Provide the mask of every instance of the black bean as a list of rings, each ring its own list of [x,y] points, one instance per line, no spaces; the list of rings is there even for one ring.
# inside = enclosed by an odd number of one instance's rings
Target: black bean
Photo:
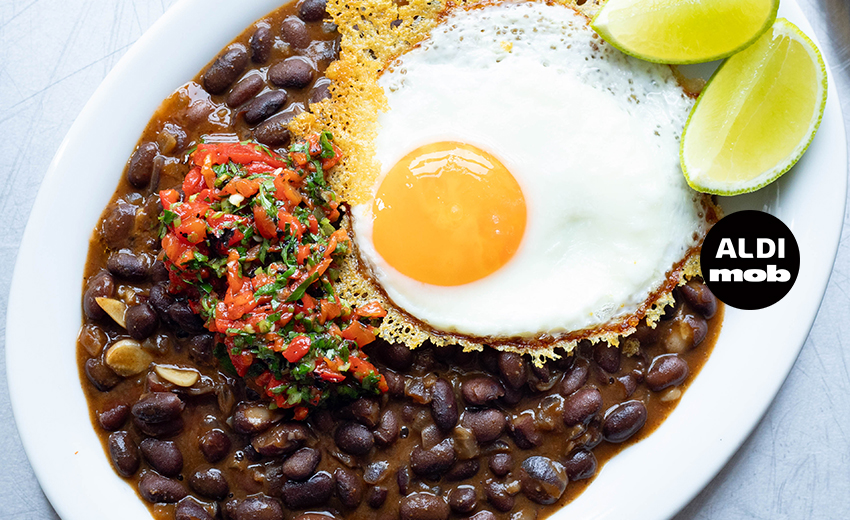
[[[108,391],[117,385],[123,379],[98,359],[92,358],[85,361],[84,370],[88,379],[96,389],[102,392]]]
[[[384,376],[387,382],[389,395],[394,396],[400,396],[404,394],[404,376],[396,373],[390,370],[382,370],[381,372]]]
[[[254,74],[247,76],[238,82],[230,91],[227,97],[226,102],[229,106],[235,108],[245,103],[254,97],[264,88],[265,84],[263,78],[259,75]]]
[[[123,404],[118,404],[102,412],[98,416],[98,421],[102,428],[107,431],[115,431],[119,429],[123,426],[130,414],[130,408]]]
[[[337,446],[344,452],[353,455],[363,455],[369,452],[372,448],[374,444],[374,436],[364,425],[352,422],[347,422],[342,425],[336,430],[334,438]]]
[[[339,467],[334,471],[335,485],[335,492],[340,501],[345,507],[353,509],[359,506],[363,498],[365,485],[359,474],[346,468]]]
[[[477,411],[466,411],[463,416],[461,423],[464,427],[472,431],[479,443],[486,443],[491,442],[499,438],[503,432],[507,422],[504,413],[496,409],[488,409]]]
[[[457,401],[451,383],[442,378],[438,378],[432,387],[431,414],[436,425],[445,432],[452,430],[457,424],[459,416]]]
[[[696,280],[691,280],[686,284],[679,287],[679,291],[689,305],[706,319],[710,319],[716,314],[717,308],[717,299],[706,285]]]
[[[499,352],[498,359],[498,368],[503,380],[512,387],[517,389],[524,385],[528,380],[527,365],[525,360],[519,354],[512,352]]]
[[[127,169],[127,180],[135,188],[143,188],[147,186],[151,179],[153,168],[153,161],[159,151],[156,144],[152,142],[144,142],[134,152],[131,157]]]
[[[597,388],[588,386],[581,389],[573,393],[564,399],[563,410],[563,421],[568,426],[574,426],[578,424],[585,424],[590,421],[602,407],[603,401],[601,393]]]
[[[153,392],[142,395],[132,408],[133,415],[141,421],[152,424],[163,423],[173,420],[180,416],[186,406],[181,399],[175,394],[167,392]]]
[[[694,348],[700,344],[707,337],[708,327],[706,320],[700,316],[687,314],[679,314],[671,321],[669,332],[664,338],[664,346],[667,351],[673,353],[682,353]]]
[[[513,468],[513,459],[511,453],[496,453],[491,456],[488,463],[490,469],[493,474],[500,477],[506,476]]]
[[[615,373],[619,371],[621,360],[620,349],[603,342],[599,342],[594,345],[593,350],[593,359],[602,369],[609,373]]]
[[[346,406],[340,410],[340,416],[345,419],[357,421],[369,428],[373,428],[377,425],[380,418],[380,405],[375,399],[367,398],[359,398]]]
[[[630,337],[637,339],[640,342],[641,346],[649,346],[659,341],[661,328],[657,326],[653,328],[647,325],[645,321],[641,321],[636,328],[636,330]]]
[[[589,363],[583,358],[578,358],[565,374],[559,386],[559,393],[566,397],[585,385],[589,376]]]
[[[302,509],[324,505],[331,497],[335,488],[333,478],[329,473],[322,471],[317,473],[305,482],[286,482],[281,489],[281,498],[288,509]]]
[[[566,471],[560,463],[543,456],[533,456],[528,458],[522,463],[520,471],[520,479],[522,491],[530,500],[544,505],[554,503],[564,494],[568,481]]]
[[[217,429],[213,429],[204,434],[199,440],[199,447],[202,454],[208,462],[213,463],[220,461],[229,453],[231,446],[231,439],[221,430]]]
[[[192,334],[197,334],[205,331],[203,320],[198,315],[193,312],[187,303],[179,301],[172,304],[168,309],[168,314],[171,319],[175,323],[186,332]]]
[[[185,497],[176,504],[174,520],[214,520],[212,515],[200,504],[191,497]]]
[[[470,459],[457,462],[445,475],[446,480],[451,481],[462,481],[473,477],[478,474],[481,465],[477,459]]]
[[[374,437],[377,444],[382,447],[390,446],[396,442],[400,433],[400,427],[397,413],[392,409],[388,409],[382,414],[379,426],[374,432]]]
[[[411,491],[412,478],[410,468],[406,465],[405,465],[398,469],[396,476],[397,486],[398,484],[399,492],[403,495],[408,495]]]
[[[96,320],[105,318],[107,314],[96,301],[96,297],[104,297],[109,298],[113,296],[115,289],[114,279],[110,273],[102,271],[89,279],[86,290],[83,297],[83,310],[88,318]]]
[[[240,456],[244,456],[248,460],[252,462],[257,462],[262,461],[263,455],[258,452],[254,448],[251,444],[246,444],[241,450],[236,451],[235,458],[238,460]]]
[[[141,341],[152,335],[157,329],[159,324],[159,320],[158,316],[152,307],[147,303],[129,306],[124,315],[127,331],[131,338]]]
[[[299,56],[294,56],[285,59],[269,68],[268,73],[269,80],[276,86],[286,88],[301,89],[312,83],[314,72],[313,64],[307,59]]]
[[[183,428],[185,424],[181,416],[173,420],[160,423],[149,423],[141,420],[134,416],[133,419],[133,423],[135,427],[144,434],[150,437],[155,437],[159,438],[164,437],[170,437],[180,432]]]
[[[138,485],[140,495],[146,500],[152,503],[175,503],[186,497],[188,493],[183,484],[175,480],[164,477],[152,471],[147,471],[141,478]]]
[[[534,418],[531,414],[524,413],[514,417],[509,424],[509,434],[513,439],[515,444],[521,449],[530,449],[543,444],[543,436],[536,424]]]
[[[274,43],[274,37],[270,28],[267,24],[260,24],[251,37],[249,43],[251,51],[251,60],[255,63],[260,64],[264,63],[269,59]]]
[[[504,387],[498,381],[491,377],[487,376],[479,376],[464,381],[461,385],[461,392],[464,399],[467,404],[473,406],[482,406],[505,395]]]
[[[245,49],[242,45],[235,45],[220,56],[215,61],[204,74],[202,78],[202,82],[205,89],[211,94],[222,94],[233,84],[242,73],[247,65],[248,55]]]
[[[481,510],[469,517],[468,520],[496,520],[496,516],[490,511],[485,510]]]
[[[305,48],[311,44],[311,39],[308,30],[304,21],[294,16],[289,16],[281,23],[281,36],[284,41],[294,48],[299,49]]]
[[[272,427],[272,425],[281,420],[281,416],[278,412],[270,410],[267,404],[258,402],[250,402],[244,401],[238,403],[230,419],[231,426],[236,433],[251,435],[263,432]]]
[[[384,503],[388,495],[388,491],[386,487],[380,486],[374,486],[369,489],[367,494],[366,501],[369,506],[374,509],[379,509]]]
[[[322,77],[317,80],[312,87],[309,99],[310,104],[321,102],[322,100],[331,98],[331,94],[329,89],[331,82],[328,78]]]
[[[477,494],[475,488],[472,486],[465,485],[463,486],[459,486],[449,492],[448,499],[448,504],[453,511],[463,514],[471,512],[477,505]]]
[[[651,390],[657,392],[669,387],[681,384],[687,377],[689,373],[689,368],[687,362],[676,354],[664,354],[654,358],[646,375],[645,380],[647,387]]]
[[[108,438],[108,449],[113,465],[118,473],[125,477],[130,477],[134,475],[140,466],[140,459],[137,446],[127,431],[118,431],[111,434]]]
[[[256,495],[247,498],[239,503],[236,507],[233,516],[233,520],[285,520],[283,509],[277,500],[263,495]]]
[[[421,446],[416,446],[411,454],[410,458],[412,471],[417,475],[434,480],[438,480],[445,472],[449,470],[456,460],[457,456],[450,439],[447,439],[428,450],[424,450]]]
[[[114,205],[112,209],[104,219],[101,229],[101,233],[108,247],[112,249],[116,249],[124,243],[134,227],[136,215],[136,207],[132,205],[121,202]]]
[[[500,511],[507,512],[513,509],[515,502],[515,498],[510,494],[508,492],[503,483],[491,480],[485,481],[484,489],[488,502]]]
[[[435,359],[447,365],[454,364],[457,358],[459,350],[458,345],[446,345],[444,346],[433,346],[432,351]]]
[[[530,369],[532,373],[537,379],[542,381],[549,380],[551,376],[551,371],[548,364],[543,364],[542,366],[538,366],[532,363],[530,366]]]
[[[150,438],[146,438],[140,444],[140,449],[143,455],[150,465],[159,473],[167,477],[173,477],[178,475],[182,470],[184,462],[182,452],[175,442],[171,441],[166,441]]]
[[[518,404],[522,399],[525,395],[525,393],[522,389],[513,387],[509,385],[504,385],[505,395],[499,400],[504,404],[508,406],[514,406]]]
[[[631,373],[617,378],[617,381],[623,386],[625,397],[626,398],[630,397],[634,392],[637,388],[638,382],[637,377]]]
[[[213,334],[200,334],[192,337],[189,342],[189,353],[190,357],[196,364],[204,366],[213,366],[215,361],[214,354],[215,341]]]
[[[303,0],[298,7],[299,17],[306,22],[312,22],[321,20],[327,16],[326,5],[327,0]]]
[[[571,452],[566,458],[563,463],[569,479],[573,481],[586,479],[592,477],[595,473],[597,469],[597,461],[595,455],[590,451],[583,449],[579,449]]]
[[[285,423],[276,425],[270,429],[254,437],[251,442],[251,446],[261,455],[268,457],[274,457],[293,452],[302,446],[309,436],[309,431],[305,425],[300,423]]]
[[[265,120],[276,112],[287,103],[287,92],[284,90],[272,90],[264,93],[258,96],[247,105],[244,115],[245,121],[250,125],[255,125]]]
[[[168,282],[168,269],[165,264],[162,260],[156,260],[151,267],[151,279],[155,283]]]
[[[602,430],[603,436],[606,441],[617,443],[623,442],[639,431],[645,423],[647,419],[647,410],[642,401],[632,400],[620,404],[612,408],[606,413]]]
[[[144,259],[134,254],[126,252],[118,252],[113,254],[108,258],[106,266],[110,273],[117,277],[136,282],[145,280],[148,276],[149,270]]]
[[[193,491],[204,497],[216,500],[222,500],[227,496],[230,490],[228,483],[223,474],[219,468],[209,467],[201,469],[195,471],[188,479],[189,485]]]
[[[188,121],[189,126],[193,126],[200,125],[207,122],[207,118],[216,108],[214,104],[209,100],[203,99],[194,100],[186,109],[184,118]]]
[[[396,370],[405,371],[410,368],[414,360],[414,352],[402,343],[395,343],[393,344],[382,341],[377,345],[377,352],[380,359],[391,368]]]
[[[268,119],[256,127],[253,131],[254,138],[261,143],[272,147],[289,145],[291,139],[291,135],[288,126],[291,120],[302,111],[295,103],[280,113]]]
[[[315,471],[321,459],[321,451],[311,448],[305,447],[300,449],[287,458],[282,465],[282,471],[285,476],[292,480],[301,481],[307,480]]]
[[[401,520],[447,520],[450,514],[450,510],[449,506],[443,498],[427,492],[416,492],[402,498],[399,511]]]
[[[171,319],[168,313],[168,309],[174,302],[173,298],[169,294],[165,284],[159,283],[152,286],[149,294],[148,303],[156,310],[160,317],[162,319],[167,323],[171,323]]]

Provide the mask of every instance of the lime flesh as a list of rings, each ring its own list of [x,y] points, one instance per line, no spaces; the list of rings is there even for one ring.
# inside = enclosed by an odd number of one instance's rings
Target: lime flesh
[[[689,184],[698,191],[724,195],[730,195],[754,191],[777,179],[797,162],[813,139],[822,118],[827,94],[827,81],[825,65],[818,49],[797,27],[784,19],[780,19],[750,47],[728,59],[713,75],[691,112],[682,137],[681,158],[682,169]]]
[[[591,25],[606,41],[625,53],[648,61],[677,64],[706,62],[727,57],[748,46],[774,23],[780,0],[607,0],[593,19]]]

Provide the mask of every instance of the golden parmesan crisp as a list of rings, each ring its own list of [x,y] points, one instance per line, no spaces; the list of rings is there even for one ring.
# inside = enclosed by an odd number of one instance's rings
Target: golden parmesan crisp
[[[388,109],[384,93],[378,82],[381,72],[397,58],[425,39],[447,11],[456,7],[487,5],[486,1],[449,2],[442,4],[436,1],[416,0],[400,5],[390,0],[328,0],[327,11],[338,26],[341,37],[341,58],[329,66],[325,75],[332,80],[330,98],[312,106],[312,112],[302,114],[291,122],[290,128],[294,135],[304,135],[324,129],[331,131],[345,158],[329,182],[343,202],[354,205],[369,201],[374,181],[380,173],[380,166],[374,158],[379,113]],[[352,241],[352,251],[345,258],[337,287],[341,296],[356,306],[377,300],[389,311],[379,329],[379,336],[388,342],[405,344],[413,350],[428,341],[438,346],[457,344],[466,350],[481,350],[486,344],[501,350],[530,355],[536,364],[570,353],[580,341],[607,342],[616,346],[644,319],[654,328],[666,306],[673,303],[672,290],[692,277],[699,276],[699,248],[692,249],[681,262],[672,268],[661,287],[633,314],[593,329],[572,332],[554,337],[543,337],[532,340],[524,339],[470,337],[438,331],[419,321],[394,305],[368,275]],[[546,3],[570,6],[590,18],[598,8],[602,0],[589,0],[579,5],[570,1],[551,1]],[[720,218],[720,210],[707,195],[700,200],[710,223]],[[639,346],[633,338],[621,345],[628,355],[635,355]],[[346,216],[342,224],[351,232],[350,222]]]

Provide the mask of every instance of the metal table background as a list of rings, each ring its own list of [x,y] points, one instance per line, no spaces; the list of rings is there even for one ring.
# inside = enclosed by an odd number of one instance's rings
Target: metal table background
[[[41,490],[21,446],[10,408],[5,366],[5,317],[12,271],[20,240],[40,182],[62,139],[91,94],[125,51],[176,0],[0,0],[0,216],[2,223],[0,238],[0,337],[0,520],[58,519]],[[837,519],[850,517],[850,350],[844,348],[844,333],[850,331],[850,267],[847,217],[836,264],[816,322],[794,368],[768,412],[755,431],[726,467],[675,519]],[[850,0],[798,0],[819,38],[837,84],[847,125],[850,113]],[[92,136],[92,152],[96,156],[98,136]],[[35,360],[33,384],[45,384],[38,380]]]

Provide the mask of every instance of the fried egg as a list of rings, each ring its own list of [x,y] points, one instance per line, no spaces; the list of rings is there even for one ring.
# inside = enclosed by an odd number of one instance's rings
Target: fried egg
[[[698,247],[709,225],[708,201],[687,186],[679,166],[679,138],[693,101],[684,93],[669,67],[635,60],[611,48],[588,27],[586,18],[566,6],[529,2],[492,4],[450,11],[423,42],[391,62],[379,79],[389,109],[379,115],[375,151],[380,167],[368,199],[351,207],[352,228],[357,249],[370,278],[382,289],[391,304],[438,334],[448,333],[470,338],[533,340],[584,330],[593,330],[645,312],[672,272]]]

